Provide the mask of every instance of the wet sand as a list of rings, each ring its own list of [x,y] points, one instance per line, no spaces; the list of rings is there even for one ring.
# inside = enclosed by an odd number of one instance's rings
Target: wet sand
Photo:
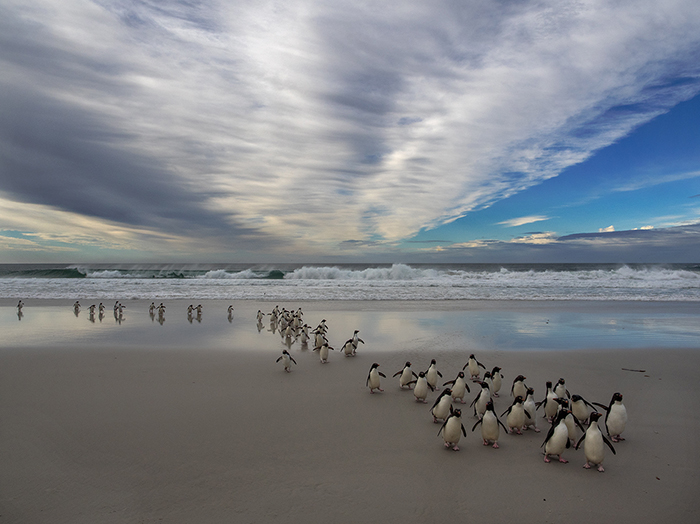
[[[58,304],[28,304],[23,321],[2,325],[8,336],[0,348],[0,523],[235,522],[416,522],[454,520],[549,522],[690,520],[700,514],[697,438],[700,418],[693,408],[700,399],[695,375],[700,364],[700,344],[644,344],[643,336],[630,328],[652,318],[645,306],[609,304],[590,310],[566,304],[579,319],[610,307],[633,333],[626,348],[617,334],[588,319],[590,349],[582,349],[580,339],[556,351],[567,326],[559,326],[554,342],[536,330],[523,339],[522,328],[540,316],[545,327],[562,319],[559,304],[540,305],[536,312],[517,306],[476,308],[481,320],[491,318],[502,332],[490,339],[456,328],[469,317],[452,317],[454,304],[393,306],[385,303],[303,304],[306,322],[315,326],[327,311],[330,343],[338,347],[359,325],[364,341],[354,359],[331,352],[329,364],[320,364],[318,354],[293,343],[289,349],[298,364],[287,374],[275,360],[285,346],[278,335],[255,327],[254,310],[275,304],[237,304],[234,322],[226,322],[223,304],[206,304],[203,322],[189,324],[181,313],[182,304],[173,304],[162,327],[144,318],[145,304],[130,304],[125,323],[93,324]],[[391,377],[409,359],[417,372],[435,358],[445,381],[453,379],[472,351],[487,367],[502,366],[506,384],[494,404],[499,415],[510,405],[509,386],[516,375],[523,373],[541,401],[546,381],[565,377],[569,391],[606,405],[615,390],[623,393],[630,419],[615,456],[607,452],[604,473],[583,469],[584,451],[566,450],[568,464],[544,463],[540,449],[548,423],[537,418],[542,432],[500,436],[500,450],[484,446],[468,405],[462,406],[467,433],[457,453],[446,449],[428,410],[438,393],[429,394],[430,404],[420,404]],[[382,380],[383,393],[370,394],[364,383],[373,361],[390,378]],[[49,337],[36,319],[42,308],[60,322]],[[671,319],[692,313],[692,306],[669,312]],[[524,350],[497,343],[502,339],[532,346]],[[10,317],[13,308],[5,307],[0,313]]]

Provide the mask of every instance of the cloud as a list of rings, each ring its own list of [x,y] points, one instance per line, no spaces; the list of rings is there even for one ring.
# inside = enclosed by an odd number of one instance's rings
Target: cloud
[[[497,223],[500,225],[504,225],[507,227],[515,227],[535,222],[549,220],[550,218],[546,216],[527,216],[525,217],[516,218]]]
[[[611,225],[604,228],[599,228],[599,232],[604,233],[610,232],[614,232],[615,230],[614,226],[612,225]]]
[[[6,201],[38,205],[56,212],[79,215],[128,230],[130,241],[148,237],[164,251],[174,238],[184,248],[233,253],[275,253],[291,257],[393,243],[489,205],[554,176],[700,90],[700,42],[695,21],[700,18],[700,4],[694,1],[564,4],[558,1],[465,3],[407,1],[378,10],[369,4],[302,1],[294,4],[153,2],[10,0],[0,8],[0,194]]]

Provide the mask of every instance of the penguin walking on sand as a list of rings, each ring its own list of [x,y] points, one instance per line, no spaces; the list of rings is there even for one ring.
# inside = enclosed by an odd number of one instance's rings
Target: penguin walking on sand
[[[583,467],[588,470],[595,464],[599,472],[605,472],[602,464],[605,453],[604,444],[608,446],[614,455],[616,452],[614,447],[602,433],[597,423],[602,414],[594,411],[590,415],[590,420],[589,427],[576,444],[575,449],[578,450],[582,442],[584,442],[584,450],[586,461]]]
[[[525,411],[523,403],[523,397],[517,396],[511,405],[501,416],[507,415],[506,419],[506,423],[508,427],[508,432],[511,433],[516,432],[518,435],[522,435],[522,428],[527,424],[526,420],[529,420],[529,413]]]
[[[374,388],[383,393],[383,389],[380,388],[380,376],[386,378],[386,377],[383,373],[378,371],[379,363],[373,363],[370,369],[367,379],[366,384],[370,389],[370,393],[374,393]]]
[[[477,360],[476,359],[474,354],[471,354],[467,362],[463,367],[463,370],[468,369],[470,376],[470,378],[474,381],[478,380],[480,374],[479,367],[486,369],[484,365]]]
[[[285,372],[291,372],[291,365],[293,362],[296,366],[297,363],[287,350],[283,350],[282,355],[275,361],[278,362],[282,360],[284,367]]]
[[[463,404],[467,403],[464,399],[465,393],[470,392],[470,388],[465,380],[465,374],[461,370],[455,380],[449,381],[444,383],[443,386],[451,385],[452,397],[453,401],[459,400]]]
[[[321,347],[317,349],[315,347],[314,351],[318,350],[319,352],[320,362],[324,364],[328,362],[329,352],[329,350],[335,350],[327,343],[329,342],[325,341],[324,342]]]
[[[572,413],[582,424],[586,424],[588,421],[590,413],[589,408],[596,412],[595,407],[581,396],[576,394],[571,396],[571,407]]]
[[[502,379],[504,378],[501,372],[501,367],[495,366],[491,372],[492,390],[492,396],[499,397],[498,391],[499,392],[502,386]]]
[[[17,309],[18,313],[21,313],[22,311],[23,306],[24,308],[24,302],[23,304],[22,300],[19,300],[18,304],[17,305]]]
[[[445,448],[451,448],[455,451],[459,451],[458,443],[459,443],[462,433],[466,438],[466,430],[461,419],[461,409],[454,409],[445,421],[438,432],[438,437],[442,432]]]
[[[79,302],[80,301],[76,301],[73,306],[74,313],[75,313],[77,317],[77,314],[80,312],[81,306]]]
[[[554,393],[560,398],[571,398],[571,395],[566,387],[564,378],[560,378],[556,384],[554,388]]]
[[[479,424],[482,424],[481,430],[484,447],[492,444],[494,449],[499,449],[498,441],[500,434],[499,424],[508,433],[508,429],[505,427],[496,414],[494,409],[493,402],[490,400],[487,404],[485,413],[481,419],[476,422],[472,428],[472,433]]]
[[[520,396],[525,398],[527,394],[527,387],[525,384],[526,377],[522,375],[518,375],[514,380],[511,389],[511,396],[515,397]]]
[[[565,409],[569,410],[569,414],[564,418],[564,421],[567,426],[568,431],[571,442],[573,445],[575,443],[576,427],[577,425],[581,431],[584,432],[586,431],[578,419],[572,414],[570,409],[569,400],[565,398],[557,398],[555,401],[560,405],[559,410]]]
[[[356,349],[352,342],[352,339],[348,339],[344,344],[341,349],[341,350],[346,357],[356,356]]]
[[[474,408],[474,416],[480,418],[482,417],[486,410],[487,403],[491,400],[490,391],[488,384],[484,382],[480,382],[481,386],[481,390],[469,406]]]
[[[622,401],[623,397],[621,393],[616,392],[611,399],[610,404],[606,406],[602,404],[594,402],[593,404],[602,408],[606,411],[605,425],[608,434],[611,438],[612,442],[618,442],[626,440],[621,435],[626,426],[627,418],[627,411]]]
[[[353,336],[350,340],[353,347],[353,354],[355,354],[357,349],[360,342],[364,344],[366,343],[363,340],[358,337],[359,330],[355,330],[353,334]]]
[[[229,305],[227,312],[228,312],[227,318],[229,322],[232,322],[234,309],[233,306],[234,305]]]
[[[568,461],[562,457],[563,452],[571,446],[569,438],[568,428],[564,422],[564,418],[571,412],[567,409],[562,409],[558,414],[551,426],[545,439],[541,446],[544,448],[544,462],[550,463],[550,456],[557,456],[560,463],[568,463]]]
[[[431,386],[433,391],[439,389],[438,384],[438,377],[443,378],[441,372],[437,370],[436,365],[436,360],[432,359],[428,369],[426,370],[425,374],[427,382]]]
[[[411,370],[411,362],[407,361],[403,369],[396,372],[393,377],[399,376],[399,384],[401,389],[407,386],[410,390],[410,385],[414,376],[417,380],[418,376]]]
[[[523,403],[523,407],[529,418],[526,417],[525,423],[522,430],[526,430],[531,428],[539,434],[540,430],[537,426],[536,415],[536,404],[534,400],[534,389],[529,387],[527,389],[527,397]]]
[[[536,405],[537,409],[543,407],[544,414],[548,421],[552,421],[556,415],[558,410],[559,410],[559,406],[556,400],[558,397],[554,392],[552,386],[552,382],[548,381],[546,384],[546,390],[547,392],[545,398]]]
[[[433,416],[433,422],[438,424],[439,420],[445,421],[452,410],[451,396],[451,392],[450,388],[446,388],[440,394],[431,408],[430,411]]]
[[[427,399],[428,389],[434,392],[434,388],[427,382],[425,372],[421,371],[418,376],[418,378],[408,383],[409,384],[415,383],[415,385],[413,390],[416,402],[420,402],[427,403],[426,397]]]

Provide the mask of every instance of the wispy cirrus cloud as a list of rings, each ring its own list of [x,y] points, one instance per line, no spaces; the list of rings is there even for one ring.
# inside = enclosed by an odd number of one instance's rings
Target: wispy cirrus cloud
[[[0,195],[6,200],[84,217],[129,231],[129,246],[159,246],[164,252],[174,238],[183,249],[238,253],[275,253],[293,257],[337,250],[344,254],[393,243],[450,221],[551,178],[700,90],[699,4],[693,0],[624,4],[596,1],[583,4],[554,1],[506,3],[403,2],[377,10],[372,5],[342,2],[252,3],[49,0],[7,0],[0,8]],[[1,228],[11,219],[2,215]]]
[[[550,217],[541,215],[535,215],[531,216],[528,216],[510,219],[502,222],[498,222],[498,225],[503,225],[507,227],[515,227],[541,221],[545,221],[550,219]]]

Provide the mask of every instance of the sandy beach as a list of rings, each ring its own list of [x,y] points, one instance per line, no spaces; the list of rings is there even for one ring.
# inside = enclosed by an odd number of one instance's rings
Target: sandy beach
[[[353,359],[331,352],[329,364],[320,364],[317,353],[293,343],[289,351],[298,363],[289,374],[275,360],[285,346],[278,334],[255,328],[255,310],[270,311],[274,303],[236,303],[234,322],[224,321],[224,304],[206,303],[203,322],[187,323],[180,304],[169,305],[167,321],[162,327],[145,318],[146,303],[129,304],[127,322],[100,325],[71,314],[69,303],[28,304],[20,323],[9,303],[1,304],[5,337],[0,352],[0,523],[240,522],[422,522],[466,520],[541,522],[645,522],[697,518],[700,513],[697,439],[700,417],[692,408],[700,399],[696,376],[700,361],[700,341],[693,347],[693,332],[680,334],[676,319],[692,316],[697,304],[540,304],[534,308],[506,303],[458,304],[304,303],[305,320],[313,326],[327,317],[331,344],[338,348],[356,325],[364,342]],[[416,403],[411,391],[400,389],[393,375],[409,359],[417,372],[436,359],[444,381],[452,380],[473,352],[488,367],[503,367],[504,386],[494,403],[499,416],[510,404],[509,388],[515,375],[524,374],[538,401],[544,397],[544,382],[564,377],[570,391],[606,405],[615,391],[622,391],[629,416],[623,442],[614,444],[617,454],[606,453],[605,472],[584,469],[584,450],[566,450],[568,464],[544,463],[541,448],[547,429],[546,419],[536,419],[541,432],[499,436],[500,449],[483,446],[470,406],[461,404],[467,433],[457,452],[446,449],[428,410],[438,393],[429,393],[429,404]],[[388,378],[382,380],[383,393],[370,394],[364,382],[373,361]],[[481,324],[501,330],[490,337],[458,326]],[[650,334],[667,318],[666,344]],[[596,319],[600,317],[618,321],[615,332]],[[469,403],[479,389],[474,383]],[[566,333],[575,333],[566,347]]]

